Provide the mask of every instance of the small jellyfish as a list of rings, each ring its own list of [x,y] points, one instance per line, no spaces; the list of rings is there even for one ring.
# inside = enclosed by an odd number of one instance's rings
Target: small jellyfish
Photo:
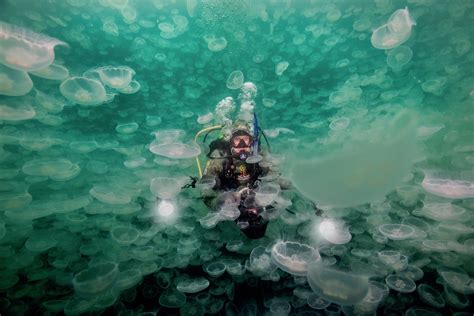
[[[178,180],[174,178],[160,177],[156,177],[151,180],[150,185],[150,190],[154,196],[158,197],[161,199],[167,200],[175,198],[179,193],[181,189],[182,184]]]
[[[386,277],[385,281],[389,288],[402,293],[410,293],[416,290],[416,286],[415,282],[411,279],[407,277],[394,274],[395,275],[390,275]]]
[[[293,88],[292,84],[288,82],[282,82],[284,83],[280,83],[277,88],[278,93],[283,94],[288,94]]]
[[[273,315],[280,316],[284,316],[289,315],[291,310],[291,306],[289,302],[280,300],[275,300],[271,303],[270,308],[270,314]]]
[[[284,241],[279,241],[272,247],[271,254],[273,260],[278,267],[289,274],[301,276],[306,275],[309,265],[314,263],[320,260],[320,255],[314,248],[308,245],[290,241],[282,242]]]
[[[252,250],[249,260],[249,267],[251,271],[255,274],[267,274],[271,273],[277,269],[277,267],[271,258],[271,251],[262,246],[258,246]]]
[[[280,185],[276,183],[265,183],[261,185],[255,190],[255,200],[258,205],[263,206],[267,206],[271,204],[275,199],[280,192]]]
[[[221,51],[226,48],[227,44],[227,40],[223,37],[219,37],[211,36],[213,37],[209,39],[208,44],[208,48],[210,51],[217,52]]]
[[[263,98],[262,101],[263,105],[268,108],[272,108],[276,103],[276,100],[269,98]]]
[[[415,232],[414,228],[408,225],[400,224],[384,224],[378,227],[379,232],[388,238],[394,240],[402,240],[410,238]]]
[[[442,294],[432,287],[426,284],[421,284],[417,286],[417,291],[422,301],[429,305],[430,305],[436,308],[443,308],[445,304],[445,301],[442,295]]]
[[[233,71],[229,76],[226,82],[226,84],[227,88],[235,90],[236,89],[238,89],[243,85],[244,81],[244,74],[239,70],[235,70],[237,71]]]
[[[131,134],[137,131],[137,130],[139,126],[137,123],[133,122],[131,123],[118,124],[115,129],[116,129],[117,133],[122,134]]]
[[[184,130],[180,129],[169,129],[167,130],[161,130],[152,132],[151,134],[155,136],[156,139],[154,143],[159,144],[168,144],[176,142],[178,140],[183,137],[186,133]],[[160,121],[161,123],[161,119],[160,117]]]
[[[281,76],[285,70],[289,67],[289,62],[285,61],[281,61],[283,62],[279,62],[275,67],[275,73],[277,76]]]
[[[193,158],[199,156],[201,152],[201,150],[198,146],[194,145],[190,145],[182,143],[156,144],[152,143],[149,148],[151,152],[157,155],[162,156],[173,159],[182,159]]]
[[[307,302],[308,306],[314,309],[318,310],[322,310],[324,309],[332,303],[318,296],[317,294],[313,293],[307,298]]]
[[[121,93],[126,94],[133,94],[137,92],[141,89],[141,86],[139,82],[135,80],[131,80],[130,84],[128,86],[121,88],[117,88],[116,90]]]
[[[68,76],[69,78],[69,72],[67,68],[61,65],[53,63],[47,67],[34,71],[30,71],[29,73],[35,76],[51,80],[65,80]]]
[[[162,120],[160,116],[158,116],[146,115],[146,125],[150,127],[153,127],[158,125],[161,124]]]
[[[330,302],[342,305],[353,305],[362,301],[368,293],[369,289],[368,277],[366,276],[336,270],[332,268],[326,267],[320,264],[315,264],[309,267],[307,276],[310,287],[320,297]]]
[[[118,243],[122,245],[130,245],[138,239],[139,235],[139,231],[136,229],[130,226],[117,226],[112,229],[110,233],[113,239]]]
[[[191,279],[186,279],[179,282],[178,281],[177,287],[176,287],[179,292],[185,293],[189,293],[191,294],[199,292],[209,287],[210,284],[208,280],[202,277]]]
[[[82,77],[72,77],[62,82],[60,86],[60,91],[63,96],[70,101],[74,103],[86,106],[95,106],[100,105],[107,100],[107,95],[104,86],[100,82],[95,80]]]
[[[92,266],[86,269],[81,271],[74,276],[73,283],[75,291],[82,294],[87,295],[95,295],[102,292],[108,288],[115,280],[118,274],[119,270],[117,264],[113,262],[107,262]]]
[[[176,291],[171,291],[169,290],[162,293],[159,299],[159,304],[164,307],[169,308],[178,308],[183,306],[186,302],[186,295],[180,292]]]
[[[210,112],[199,116],[198,115],[197,122],[197,123],[203,125],[208,123],[211,122],[214,116],[213,113]]]
[[[0,95],[13,96],[21,96],[27,94],[33,87],[33,83],[27,72],[19,70],[12,69],[0,64]]]
[[[97,68],[93,69],[93,71],[97,72],[99,76],[102,83],[111,88],[116,89],[126,88],[131,83],[133,75],[135,75],[135,71],[131,68],[127,66],[105,66]]]
[[[330,129],[335,131],[340,130],[346,129],[349,125],[350,123],[350,119],[345,117],[340,117],[342,118],[339,118],[332,120],[329,126]]]
[[[205,271],[206,272],[211,276],[216,278],[219,277],[224,274],[225,270],[226,270],[226,266],[223,262],[219,261],[218,261],[205,265],[203,267]]]
[[[390,51],[387,56],[387,64],[392,68],[396,68],[394,69],[400,68],[405,65],[412,59],[413,53],[409,46],[400,46],[390,50]]]
[[[26,71],[30,71],[39,70],[49,66],[53,63],[55,57],[54,48],[59,45],[68,46],[66,43],[54,38],[49,37],[45,35],[37,33],[27,29],[0,21],[0,45],[2,48],[0,51],[0,63],[17,70]]]

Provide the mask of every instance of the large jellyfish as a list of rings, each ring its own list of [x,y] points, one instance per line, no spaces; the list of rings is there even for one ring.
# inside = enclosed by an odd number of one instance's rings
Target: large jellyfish
[[[77,274],[75,276],[73,280],[73,284],[76,291],[84,295],[95,295],[102,292],[110,286],[116,278],[119,272],[117,263],[111,262],[106,262],[93,266],[81,271]]]
[[[99,105],[103,103],[107,100],[107,95],[104,87],[101,82],[83,77],[72,77],[62,82],[60,86],[60,91],[63,96],[70,101],[74,103],[86,106],[95,106]]]
[[[320,264],[313,264],[308,270],[307,276],[309,285],[314,292],[322,298],[336,304],[345,305],[353,305],[362,301],[366,296],[369,290],[368,276],[366,276],[335,270],[336,269],[326,267]]]
[[[394,12],[390,17],[387,24],[381,26],[374,31],[371,38],[371,42],[374,47],[380,49],[389,49],[394,48],[402,44],[408,40],[411,34],[412,26],[416,24],[413,18],[409,14],[408,8],[400,9]]]
[[[29,76],[26,72],[19,70],[12,69],[0,64],[0,95],[15,96],[21,96],[27,94],[33,87],[33,83]]]
[[[36,113],[33,107],[27,104],[21,104],[7,105],[2,101],[0,104],[0,120],[9,121],[17,121],[28,120],[35,117]]]
[[[471,172],[462,172],[458,174],[454,174],[435,172],[426,172],[425,177],[422,183],[423,188],[428,192],[435,195],[452,199],[459,199],[474,198],[474,174]]]
[[[25,71],[32,71],[41,69],[47,67],[53,63],[55,56],[54,51],[54,47],[58,45],[68,46],[66,43],[54,38],[49,37],[15,25],[10,24],[0,21],[0,63],[14,69]]]

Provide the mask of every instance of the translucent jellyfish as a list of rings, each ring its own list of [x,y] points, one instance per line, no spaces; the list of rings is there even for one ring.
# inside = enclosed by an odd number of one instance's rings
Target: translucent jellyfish
[[[121,88],[117,88],[116,90],[121,93],[126,94],[133,94],[137,92],[141,89],[141,85],[138,81],[134,80],[131,80],[130,84],[125,87]]]
[[[218,261],[205,265],[204,268],[205,272],[206,272],[211,276],[216,278],[224,274],[225,270],[226,270],[226,266],[223,262],[219,261]]]
[[[341,130],[345,129],[349,126],[350,122],[350,119],[345,117],[341,117],[343,118],[339,118],[332,120],[329,126],[330,129],[333,130]]]
[[[288,68],[289,64],[289,62],[285,61],[281,61],[283,62],[279,62],[275,67],[275,73],[277,76],[281,76],[286,69]]]
[[[223,37],[217,37],[213,36],[207,41],[208,45],[208,48],[210,51],[217,52],[221,51],[226,48],[227,44],[227,40]]]
[[[231,240],[226,243],[226,248],[228,251],[235,252],[242,248],[244,245],[243,241],[241,240]]]
[[[73,283],[75,291],[82,294],[87,295],[95,295],[104,291],[114,282],[119,272],[117,263],[111,262],[107,262],[92,266],[78,273],[74,276]]]
[[[388,287],[396,291],[403,293],[410,293],[415,291],[416,290],[416,286],[415,282],[411,279],[407,277],[394,274],[395,275],[390,275],[386,277],[385,281]]]
[[[186,303],[186,295],[180,292],[174,291],[166,291],[160,296],[159,300],[159,304],[167,308],[178,308],[182,306]]]
[[[34,232],[27,240],[25,244],[25,248],[33,252],[44,252],[51,248],[55,247],[57,243],[57,242],[50,233],[51,232],[44,231],[46,232]]]
[[[308,245],[290,241],[282,242],[284,241],[279,241],[272,247],[271,256],[274,262],[279,268],[288,273],[294,275],[306,275],[309,265],[316,263],[320,258],[319,253],[312,247]]]
[[[421,300],[427,304],[437,308],[443,308],[445,304],[442,294],[432,287],[426,284],[421,284],[417,286],[417,291],[420,296]]]
[[[454,204],[448,203],[426,203],[420,211],[414,211],[413,214],[419,216],[424,216],[424,217],[439,221],[458,221],[463,220],[464,216],[462,215],[467,211],[463,208]]]
[[[389,18],[388,23],[376,29],[373,33],[371,38],[371,42],[374,47],[380,49],[388,49],[396,47],[402,44],[407,41],[411,34],[412,26],[416,24],[413,18],[409,14],[408,8],[400,9],[394,12]]]
[[[405,65],[412,59],[413,53],[409,46],[399,46],[389,51],[388,55],[387,56],[387,63],[390,67],[395,68],[400,68]]]
[[[93,141],[74,141],[69,144],[69,148],[70,148],[74,151],[80,153],[88,153],[94,151],[97,147],[97,142]]]
[[[193,294],[191,293],[196,293],[203,290],[207,288],[210,284],[208,280],[202,277],[198,277],[200,278],[187,279],[180,281],[177,285],[177,289],[179,292],[188,293]]]
[[[356,20],[353,24],[352,26],[355,31],[362,32],[368,30],[371,26],[371,22],[370,20],[366,18],[361,18],[363,19]]]
[[[66,79],[69,75],[69,72],[67,68],[61,65],[53,63],[47,67],[34,71],[30,71],[29,73],[38,77],[51,80],[62,80]]]
[[[151,127],[156,126],[160,124],[161,124],[162,120],[160,116],[156,116],[148,115],[146,117],[146,125]]]
[[[60,91],[63,96],[67,99],[73,103],[82,105],[87,106],[96,106],[101,104],[105,102],[108,98],[104,87],[99,81],[82,77],[71,77],[62,82],[60,86]]]
[[[353,305],[362,301],[368,293],[369,288],[368,277],[336,270],[319,264],[315,264],[309,267],[307,276],[309,285],[314,292],[323,299],[341,305]]]
[[[135,75],[135,71],[129,67],[125,66],[105,66],[103,67],[95,68],[93,71],[97,72],[99,76],[102,83],[111,88],[116,89],[126,88],[131,83],[133,75]]]
[[[340,221],[328,219],[324,219],[319,225],[319,230],[318,228],[319,233],[323,238],[331,243],[341,245],[339,244],[344,244],[349,242],[352,237],[350,233],[348,228],[344,226],[344,223]]]
[[[252,250],[249,260],[249,267],[252,272],[258,274],[268,274],[276,270],[277,267],[271,258],[271,251],[267,250],[264,246],[258,246]]]
[[[118,124],[115,129],[120,134],[131,134],[138,130],[139,125],[137,123],[133,122],[131,123]]]
[[[114,287],[121,290],[127,289],[132,287],[139,283],[142,279],[142,275],[140,270],[132,268],[124,271],[122,271],[118,274]]]
[[[90,189],[89,194],[93,197],[102,202],[108,204],[116,205],[117,204],[127,204],[131,202],[131,198],[129,194],[127,194],[124,190],[106,185],[96,185]]]
[[[151,134],[155,136],[156,140],[152,143],[152,145],[157,144],[167,144],[176,142],[178,140],[186,134],[187,133],[183,130],[179,129],[171,129],[167,130],[163,130],[152,132]]]
[[[428,192],[435,195],[452,199],[465,199],[474,197],[474,174],[471,172],[464,172],[457,174],[444,174],[436,172],[431,173],[426,171],[422,184],[423,188]]]
[[[280,83],[277,88],[278,93],[283,94],[288,94],[293,88],[292,84],[288,82],[282,82],[284,83]]]
[[[331,304],[331,302],[320,297],[317,294],[313,293],[307,298],[307,304],[312,308],[317,310],[321,310],[324,309]]]
[[[0,45],[2,48],[0,51],[0,63],[14,69],[25,71],[31,71],[43,69],[53,63],[55,57],[54,50],[56,45],[68,46],[67,44],[59,40],[42,34],[36,33],[27,29],[0,21]]]
[[[70,161],[66,159],[60,158],[54,158],[50,159],[46,158],[38,159],[32,160],[27,162],[23,165],[22,170],[25,174],[35,176],[52,176],[66,172],[70,170],[74,167],[74,164]]]
[[[213,113],[210,112],[199,116],[198,115],[197,122],[197,123],[203,125],[211,122],[214,116]]]
[[[379,232],[388,238],[394,240],[403,240],[409,238],[415,233],[415,229],[412,227],[408,225],[400,224],[384,224],[378,227]]]
[[[270,313],[271,315],[280,316],[284,316],[289,315],[291,310],[291,306],[289,302],[280,300],[275,300],[271,303],[270,308]]]
[[[182,184],[178,180],[174,178],[160,177],[156,177],[151,180],[150,185],[150,190],[152,194],[161,199],[172,199],[178,195],[181,190]]]
[[[33,83],[29,76],[27,72],[19,70],[12,69],[5,66],[0,63],[0,95],[13,96],[21,96],[27,94],[33,87]]]
[[[454,290],[459,293],[466,294],[474,294],[474,283],[469,276],[464,270],[457,268],[438,267],[437,270],[438,273],[445,283],[451,287]]]
[[[190,145],[182,143],[176,143],[160,144],[152,143],[149,148],[151,152],[157,155],[162,156],[173,159],[181,159],[192,158],[196,157],[201,154],[201,149],[195,145]]]
[[[239,70],[235,70],[237,71],[233,71],[229,76],[226,82],[226,84],[227,88],[235,90],[236,89],[238,89],[243,85],[244,81],[244,74]]]
[[[274,202],[275,199],[280,192],[280,185],[277,183],[273,183],[269,182],[271,183],[264,183],[259,186],[255,191],[255,200],[259,206],[267,206]]]
[[[36,116],[36,112],[33,107],[27,104],[13,104],[13,106],[7,105],[3,102],[5,101],[0,101],[0,120],[9,121],[20,121],[27,120],[31,119]]]
[[[117,226],[112,229],[110,233],[111,233],[112,238],[117,242],[122,245],[129,245],[136,241],[138,239],[139,235],[139,231],[133,227],[129,226]]]

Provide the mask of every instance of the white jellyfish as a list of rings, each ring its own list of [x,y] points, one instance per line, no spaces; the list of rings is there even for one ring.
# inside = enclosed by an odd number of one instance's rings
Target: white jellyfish
[[[33,87],[33,83],[29,76],[27,72],[19,70],[12,69],[1,64],[0,65],[0,95],[13,96],[21,96],[27,94]]]
[[[102,83],[111,88],[116,89],[122,89],[127,87],[132,82],[132,78],[135,73],[133,69],[127,66],[105,66],[97,68],[93,69],[93,71],[97,72],[99,76]]]
[[[95,80],[82,77],[72,77],[62,82],[60,86],[60,91],[63,96],[70,101],[74,103],[86,106],[95,106],[100,105],[107,100],[107,95],[104,86],[100,82]]]
[[[413,53],[409,46],[399,46],[389,51],[387,55],[387,64],[392,68],[396,68],[394,69],[400,68],[405,65],[412,59]]]
[[[320,258],[319,252],[312,247],[308,245],[290,241],[279,241],[272,247],[271,254],[272,259],[279,268],[288,273],[294,275],[306,275],[309,265],[316,263]]]
[[[161,199],[173,199],[178,195],[181,190],[181,186],[182,186],[181,182],[174,178],[160,177],[156,177],[151,180],[150,186],[150,190],[152,194]]]
[[[408,8],[400,9],[394,12],[390,17],[387,24],[381,26],[374,31],[371,38],[371,42],[374,47],[380,49],[389,49],[394,48],[402,44],[408,40],[411,34],[412,26],[417,24],[414,20],[409,14]]]
[[[319,225],[318,229],[319,233],[323,238],[331,243],[336,244],[344,244],[350,241],[352,237],[347,227],[345,227],[343,221],[328,219],[324,219]]]
[[[49,37],[15,25],[10,24],[0,21],[0,50],[0,63],[17,70],[28,71],[40,70],[52,64],[55,58],[54,49],[56,45],[68,46],[66,43],[54,38]]]
[[[196,157],[201,154],[201,149],[195,145],[190,145],[182,143],[174,143],[160,144],[152,143],[149,148],[151,152],[157,155],[162,156],[173,159],[181,159],[192,158]]]
[[[69,72],[67,68],[61,65],[53,63],[47,67],[37,70],[28,72],[31,74],[45,79],[54,80],[62,80],[66,79],[69,75]]]
[[[229,76],[226,82],[226,84],[227,88],[232,89],[238,89],[243,85],[244,81],[244,74],[239,70],[235,70],[237,71],[233,71]]]

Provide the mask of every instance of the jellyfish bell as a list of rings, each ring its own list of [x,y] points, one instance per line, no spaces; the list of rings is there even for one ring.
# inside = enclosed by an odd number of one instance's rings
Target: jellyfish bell
[[[308,245],[291,241],[279,241],[271,248],[271,256],[273,261],[279,268],[288,273],[293,275],[302,276],[306,275],[309,266],[320,260],[320,255],[314,248]]]
[[[157,202],[154,207],[153,214],[156,223],[172,223],[177,219],[178,215],[178,211],[177,206],[173,201],[169,200],[160,200],[162,201],[157,201]]]
[[[320,237],[329,242],[333,244],[344,244],[349,242],[352,237],[348,229],[344,227],[344,223],[341,221],[330,219],[325,219],[319,223],[317,231]]]
[[[156,177],[151,180],[150,185],[150,190],[152,194],[161,199],[166,200],[173,199],[178,195],[181,190],[181,182],[176,178],[160,177]]]

